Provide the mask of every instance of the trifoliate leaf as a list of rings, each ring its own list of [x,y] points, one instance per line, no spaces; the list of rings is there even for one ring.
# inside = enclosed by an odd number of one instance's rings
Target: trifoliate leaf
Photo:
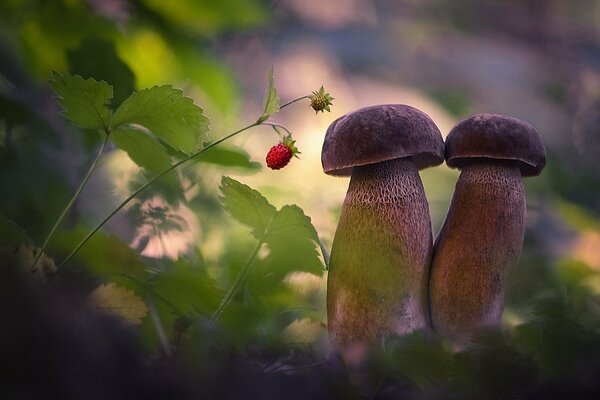
[[[257,191],[237,181],[227,177],[223,177],[221,186],[223,206],[236,219],[242,223],[251,226],[253,235],[258,239],[264,241],[269,246],[269,256],[263,261],[269,265],[268,269],[282,279],[289,273],[295,271],[304,271],[319,275],[323,272],[323,266],[318,256],[317,248],[319,241],[316,231],[310,220],[298,206],[292,205],[286,205],[278,211]]]
[[[182,91],[174,88],[170,85],[152,87],[133,94],[118,108],[113,117],[112,124],[113,130],[125,124],[136,124],[141,125],[151,131],[154,135],[163,140],[175,149],[180,150],[188,154],[197,150],[202,145],[202,141],[208,141],[209,122],[208,118],[204,116],[202,108],[196,106],[190,98],[184,97]]]
[[[272,115],[278,112],[280,108],[280,103],[278,95],[277,90],[274,84],[273,71],[275,70],[271,67],[268,74],[268,86],[267,91],[265,95],[264,102],[264,108],[263,115],[259,118],[258,122],[262,123]]]
[[[64,111],[64,115],[75,125],[87,129],[109,129],[112,111],[109,108],[110,103],[113,96],[113,87],[102,80],[99,82],[92,78],[85,79],[78,75],[64,74],[54,72],[49,84],[57,95],[57,99]]]
[[[110,283],[101,285],[97,288],[88,296],[88,300],[94,308],[112,311],[132,323],[136,324],[140,324],[148,312],[148,308],[142,299],[129,290],[118,286],[114,283]]]
[[[229,177],[223,177],[220,188],[222,193],[221,200],[225,209],[236,219],[240,222],[251,227],[253,235],[258,239],[262,239],[269,224],[276,213],[276,208],[272,205],[257,191]]]
[[[155,139],[140,130],[122,127],[111,133],[111,138],[117,147],[127,152],[130,158],[139,166],[151,172],[158,173],[170,167],[170,158],[165,148]]]

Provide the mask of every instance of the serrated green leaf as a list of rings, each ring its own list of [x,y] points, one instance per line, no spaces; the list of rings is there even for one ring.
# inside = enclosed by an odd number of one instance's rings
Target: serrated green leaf
[[[204,116],[202,108],[196,106],[190,98],[184,97],[182,91],[174,88],[170,85],[152,87],[133,94],[118,108],[113,117],[112,124],[113,130],[125,124],[139,124],[151,131],[154,135],[163,140],[174,148],[188,154],[198,150],[202,145],[202,141],[208,141],[209,122],[208,118]]]
[[[269,226],[265,235],[265,242],[269,245],[270,253],[264,262],[269,265],[268,269],[278,274],[281,280],[290,273],[296,271],[303,271],[318,275],[322,274],[324,268],[317,251],[319,240],[315,229],[311,222],[310,218],[305,215],[302,209],[294,205],[286,205],[279,210]]]
[[[267,91],[264,98],[264,109],[263,114],[258,121],[259,123],[263,122],[267,119],[272,115],[279,111],[280,107],[280,101],[278,95],[277,90],[274,84],[274,79],[273,75],[274,69],[271,67],[268,74],[268,86]]]
[[[100,285],[88,296],[87,301],[91,303],[93,307],[113,312],[134,324],[140,324],[149,311],[143,300],[130,290],[118,286],[114,283]]]
[[[318,243],[318,237],[310,218],[306,216],[301,208],[295,205],[286,205],[281,208],[273,220],[268,231],[268,235],[293,235],[306,238]]]
[[[170,167],[170,158],[165,148],[155,139],[143,132],[136,129],[122,127],[111,133],[111,139],[117,147],[127,152],[130,158],[139,166],[151,172],[158,173]]]
[[[257,191],[229,177],[223,177],[220,188],[222,193],[221,200],[224,207],[232,216],[240,222],[251,227],[253,235],[258,239],[262,239],[264,235],[269,223],[276,213],[276,208],[272,205]]]
[[[266,266],[266,270],[273,274],[275,279],[280,280],[284,278],[291,273],[300,271],[310,273],[319,276],[323,274],[324,268],[317,251],[314,242],[304,237],[295,235],[271,235],[266,241],[269,247],[270,252],[263,262]]]
[[[54,71],[49,84],[56,94],[58,102],[64,110],[64,115],[75,125],[87,129],[109,129],[112,112],[109,108],[110,103],[113,96],[113,87],[103,81],[97,81],[92,78],[85,79],[78,75],[72,75],[68,73],[62,74]]]

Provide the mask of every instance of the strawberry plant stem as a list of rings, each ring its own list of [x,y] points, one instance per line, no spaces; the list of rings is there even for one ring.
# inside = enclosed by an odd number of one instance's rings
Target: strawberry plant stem
[[[265,125],[273,127],[273,128],[278,128],[282,129],[291,135],[292,133],[289,129],[284,126],[280,124],[267,122],[264,122],[261,124]],[[280,132],[276,129],[275,129],[278,133]]]
[[[250,267],[254,261],[264,241],[261,238],[257,243],[252,252],[244,264],[236,279],[234,283],[213,314],[211,318],[211,322],[215,322],[220,316],[238,290],[246,276],[249,271]]]
[[[308,94],[307,96],[303,96],[290,101],[280,106],[280,109],[282,109],[296,102],[300,101],[304,99],[308,99],[309,98]]]
[[[80,184],[76,191],[54,224],[37,253],[31,265],[31,270],[34,270],[37,263],[48,246],[50,240],[58,227],[64,219],[86,185],[97,166],[99,161],[105,150],[109,135],[105,132],[105,136],[100,149],[97,155]]]
[[[157,336],[162,347],[163,351],[166,356],[171,356],[171,348],[167,338],[165,332],[155,305],[153,300],[151,297],[147,297],[146,302],[148,306],[149,312],[150,317],[155,329]]]

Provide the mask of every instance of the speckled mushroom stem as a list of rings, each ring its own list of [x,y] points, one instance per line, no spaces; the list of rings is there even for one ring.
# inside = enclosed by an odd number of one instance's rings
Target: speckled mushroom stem
[[[481,161],[464,166],[457,184],[447,217],[434,246],[430,282],[430,308],[433,329],[443,334],[464,333],[474,328],[500,324],[502,315],[509,273],[517,264],[523,243],[526,215],[525,193],[519,167],[492,161],[486,162]]]
[[[356,343],[362,344],[376,341],[392,332],[403,334],[428,325],[427,284],[432,245],[432,234],[428,206],[417,168],[409,157],[354,168],[335,236],[331,254],[327,293],[328,325],[331,341],[338,349]]]

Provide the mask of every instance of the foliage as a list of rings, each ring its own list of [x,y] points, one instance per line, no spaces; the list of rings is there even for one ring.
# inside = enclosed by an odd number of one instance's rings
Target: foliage
[[[50,85],[58,96],[58,100],[64,111],[64,115],[75,125],[87,129],[100,130],[112,138],[117,146],[122,148],[140,166],[154,172],[163,170],[168,163],[169,158],[168,147],[190,154],[202,147],[202,143],[208,140],[209,121],[202,113],[202,109],[193,104],[192,100],[183,96],[182,92],[169,85],[157,86],[131,94],[114,112],[109,108],[113,93],[113,87],[103,81],[99,82],[92,78],[84,79],[79,75],[62,74],[54,72]]]
[[[591,165],[597,161],[576,157],[577,148],[552,149],[546,174],[528,187],[532,210],[524,250],[508,300],[505,327],[483,330],[460,342],[427,332],[389,338],[369,349],[366,364],[354,369],[327,352],[323,273],[328,253],[311,221],[298,204],[277,207],[258,190],[228,176],[229,172],[258,173],[262,167],[246,150],[222,142],[253,127],[266,124],[289,103],[281,104],[271,67],[260,115],[250,125],[217,140],[211,139],[206,109],[219,120],[238,118],[240,90],[231,70],[215,53],[210,41],[222,32],[239,32],[267,21],[271,13],[262,1],[113,2],[135,6],[135,18],[121,20],[118,12],[108,16],[100,1],[33,0],[1,2],[0,15],[2,61],[0,68],[0,313],[4,317],[0,350],[0,397],[29,388],[34,397],[79,398],[118,398],[123,377],[131,377],[148,391],[171,373],[181,391],[146,393],[161,398],[490,398],[594,398],[600,374],[600,274],[592,256],[574,251],[565,258],[547,249],[548,236],[559,230],[568,230],[572,241],[598,235],[598,175]],[[133,196],[122,203],[122,218],[107,229],[75,202],[60,225],[55,221],[67,202],[91,155],[104,138],[107,142],[96,159],[123,151],[138,168],[126,182]],[[451,114],[459,118],[475,107],[463,88],[431,88],[426,92]],[[149,257],[147,248],[166,246],[168,235],[191,233],[195,221],[201,229],[174,257]],[[329,110],[332,98],[323,87],[306,97],[321,111]],[[114,190],[107,184],[88,195],[100,206],[111,198],[100,192]],[[469,31],[464,11],[447,5],[456,23]],[[58,113],[45,83],[47,79],[65,118],[55,118]],[[37,246],[56,229],[43,253]],[[149,373],[144,364],[169,372]],[[546,198],[553,211],[538,205]],[[190,209],[191,218],[181,216],[182,209]],[[73,258],[59,265],[72,252]]]

